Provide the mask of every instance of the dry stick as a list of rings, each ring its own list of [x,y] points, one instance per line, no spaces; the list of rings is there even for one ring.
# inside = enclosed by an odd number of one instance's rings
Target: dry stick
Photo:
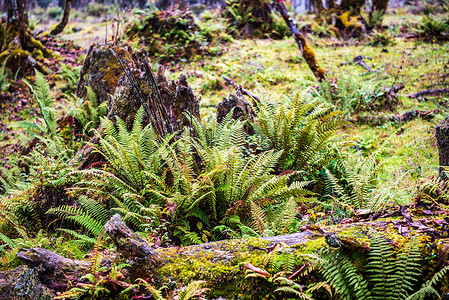
[[[252,98],[258,102],[261,102],[260,98],[253,93],[245,89],[244,90],[242,86],[236,86],[238,85],[231,79],[225,76],[222,76],[223,79],[237,90],[240,88],[240,89],[243,94],[248,96]]]
[[[155,107],[151,107],[156,109],[150,109],[143,96],[139,87],[140,86],[136,81],[128,65],[125,66],[120,58],[114,50],[110,49],[110,50],[119,63],[128,81],[128,82],[135,91],[145,111],[151,122],[153,127],[157,132],[160,138],[162,138],[167,135],[174,132],[173,131],[169,123],[165,111],[161,106],[161,100],[159,91],[155,82],[154,75],[150,72],[151,78],[149,82],[153,92],[156,92],[158,99],[154,99],[157,101],[152,101]],[[162,120],[168,121],[166,125]],[[144,71],[148,71],[146,67]],[[155,119],[156,118],[153,116],[160,117]],[[142,61],[139,61],[142,65]]]
[[[415,93],[416,94],[407,95],[407,97],[412,98],[420,98],[421,96],[428,95],[433,96],[441,94],[449,94],[449,88],[445,88],[443,89],[425,90]]]
[[[286,23],[294,38],[303,56],[309,67],[315,76],[319,81],[323,80],[325,77],[325,71],[318,63],[314,52],[310,46],[307,43],[303,35],[299,32],[296,21],[290,16],[287,9],[281,0],[274,0],[274,4]]]

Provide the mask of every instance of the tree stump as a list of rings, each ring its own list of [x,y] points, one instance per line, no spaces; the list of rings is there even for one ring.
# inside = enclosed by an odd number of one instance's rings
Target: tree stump
[[[449,117],[446,117],[436,128],[435,136],[439,152],[439,176],[445,180],[449,177],[444,173],[444,166],[449,166]]]
[[[76,95],[81,98],[87,98],[87,85],[91,88],[96,95],[99,103],[108,102],[108,118],[115,123],[115,117],[120,117],[125,123],[127,127],[131,128],[138,110],[141,106],[144,108],[145,114],[143,121],[144,125],[151,124],[157,135],[162,138],[169,134],[178,133],[186,126],[190,126],[190,118],[186,114],[193,116],[200,121],[199,102],[188,85],[186,75],[181,75],[178,80],[169,82],[164,75],[164,69],[160,67],[156,76],[148,62],[148,54],[144,51],[135,53],[128,46],[111,44],[103,45],[94,44],[90,48],[86,56],[77,88]],[[92,148],[88,146],[89,149],[83,148],[75,157],[71,164],[78,164],[79,168],[87,168],[98,160],[92,158],[93,153]],[[98,141],[98,137],[93,141]]]

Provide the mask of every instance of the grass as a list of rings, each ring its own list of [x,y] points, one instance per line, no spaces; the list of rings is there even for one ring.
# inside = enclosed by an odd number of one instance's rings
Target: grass
[[[233,79],[238,84],[273,101],[282,102],[299,90],[317,86],[317,82],[308,68],[293,40],[289,38],[282,40],[235,40],[227,46],[223,46],[223,55],[214,57],[205,57],[192,62],[173,65],[167,77],[176,78],[182,73],[187,74],[189,82],[195,93],[201,97],[201,115],[207,115],[215,112],[216,105],[235,90],[222,79],[223,75]],[[400,93],[400,98],[403,104],[398,110],[399,114],[413,109],[428,110],[438,109],[445,111],[448,97],[433,97],[425,101],[418,101],[404,96],[426,89],[449,87],[449,78],[446,67],[449,60],[449,44],[433,44],[399,38],[395,38],[395,45],[384,47],[366,46],[367,42],[351,41],[347,42],[337,41],[331,38],[323,39],[310,35],[306,38],[311,42],[319,62],[325,69],[330,78],[338,78],[342,75],[348,75],[360,80],[372,80],[386,87],[403,83],[405,87]],[[383,187],[391,189],[399,194],[398,202],[409,202],[417,187],[424,179],[437,175],[438,155],[433,134],[435,126],[445,117],[441,114],[431,121],[417,120],[404,124],[389,123],[376,127],[355,125],[348,127],[342,131],[348,142],[344,151],[353,151],[356,144],[365,156],[385,143],[386,150],[381,158],[383,162],[381,178]],[[66,29],[62,37],[70,39],[86,48],[92,41],[104,41],[107,25],[109,36],[112,32],[110,18],[106,24],[105,19],[98,19],[90,17],[85,21],[80,21],[75,17]],[[418,22],[422,17],[411,15],[399,15],[388,13],[383,23],[391,27]],[[375,72],[365,75],[366,71],[362,66],[348,64],[357,54],[373,58],[366,60]],[[52,26],[51,21],[43,26]],[[311,16],[303,16],[304,21]],[[80,29],[76,33],[73,28]]]
[[[316,80],[299,54],[299,50],[291,39],[278,41],[264,40],[237,40],[226,50],[223,56],[184,65],[183,69],[172,73],[175,77],[182,72],[190,74],[189,81],[197,94],[201,95],[202,115],[214,112],[216,104],[235,90],[221,79],[222,75],[228,76],[245,88],[267,95],[271,101],[284,101],[286,96],[290,96],[297,90],[317,85]],[[358,45],[348,45],[344,47],[334,47],[331,40],[315,41],[315,51],[318,59],[330,77],[337,78],[343,74],[349,74],[364,80],[373,80],[385,87],[404,83],[405,87],[400,93],[400,98],[403,103],[397,113],[402,113],[413,109],[428,110],[438,109],[445,111],[444,103],[449,98],[433,97],[427,101],[419,101],[404,96],[424,89],[443,88],[449,86],[449,80],[445,66],[449,60],[449,44],[431,44],[396,38],[396,45],[387,48]],[[382,157],[383,165],[381,177],[381,186],[389,189],[396,195],[395,200],[399,203],[408,203],[412,200],[417,188],[425,179],[437,175],[438,155],[434,135],[434,128],[445,116],[441,114],[431,121],[417,120],[404,124],[387,123],[377,127],[354,125],[345,129],[342,133],[346,135],[348,141],[358,145],[364,144],[368,150],[363,154],[368,154],[385,143],[387,150]],[[363,67],[355,65],[340,65],[351,61],[357,55],[369,56],[373,60],[365,60],[376,72],[363,76],[367,72]]]

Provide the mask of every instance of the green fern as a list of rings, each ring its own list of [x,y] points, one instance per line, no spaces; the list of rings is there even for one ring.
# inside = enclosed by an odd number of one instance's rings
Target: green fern
[[[268,102],[262,101],[254,108],[256,115],[254,124],[252,124],[264,147],[267,150],[271,149],[282,152],[277,168],[281,171],[290,170],[305,171],[305,173],[310,174],[320,170],[328,162],[333,159],[331,152],[334,136],[344,123],[340,117],[338,112],[331,112],[329,106],[320,104],[316,101],[306,101],[306,94],[297,92],[292,100],[290,106],[284,105],[278,107]]]
[[[419,290],[413,294],[407,297],[406,300],[420,300],[429,299],[425,296],[430,296],[432,295],[438,298],[438,299],[442,299],[438,292],[435,288],[434,286],[437,285],[440,280],[448,273],[449,269],[449,265],[447,265],[438,272],[434,274],[432,278],[423,284]]]

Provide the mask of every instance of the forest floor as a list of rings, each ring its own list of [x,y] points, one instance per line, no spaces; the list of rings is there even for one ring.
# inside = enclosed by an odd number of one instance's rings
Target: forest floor
[[[388,46],[375,46],[353,39],[346,41],[329,38],[321,38],[309,33],[306,38],[314,50],[319,63],[326,71],[330,84],[326,87],[313,76],[294,41],[289,37],[280,40],[266,39],[234,39],[229,43],[220,44],[219,55],[193,57],[191,61],[179,61],[165,65],[167,78],[175,80],[182,74],[186,74],[188,83],[200,101],[200,113],[203,118],[214,117],[218,103],[236,91],[222,76],[230,78],[237,84],[272,103],[289,105],[297,93],[309,99],[319,96],[321,101],[341,110],[346,122],[337,135],[336,150],[359,162],[376,153],[378,183],[373,193],[388,195],[389,202],[382,203],[376,207],[376,212],[385,212],[384,208],[394,211],[384,215],[391,217],[404,218],[410,228],[417,224],[406,217],[408,208],[400,207],[416,202],[420,186],[438,176],[438,151],[434,134],[436,126],[446,117],[449,106],[449,95],[427,96],[420,98],[407,97],[420,91],[449,88],[449,43],[429,43],[397,33]],[[123,40],[123,28],[126,22],[136,17],[128,14],[116,17],[116,25],[121,24],[119,28],[113,28],[112,17],[87,17],[79,12],[75,12],[73,21],[69,24],[60,38],[72,41],[84,48],[73,53],[59,52],[60,57],[69,57],[72,63],[58,66],[58,72],[45,75],[55,96],[55,105],[59,124],[65,123],[73,105],[76,85],[85,54],[91,43],[104,41],[106,37],[113,35],[117,41]],[[13,101],[0,101],[2,113],[0,120],[0,156],[5,157],[3,167],[7,170],[14,159],[28,154],[27,149],[34,139],[13,125],[18,121],[43,122],[36,103],[26,82],[34,82],[34,76],[25,77],[13,83],[8,92],[3,94],[1,98]],[[317,204],[299,204],[291,210],[297,226],[309,230],[311,226],[337,225],[351,214],[344,214],[347,206],[343,206],[341,219],[329,217],[333,213],[333,202],[331,211],[315,213]],[[28,241],[30,245],[48,248],[70,258],[83,259],[86,254],[85,248],[79,247],[61,235],[58,240],[47,237],[44,230],[40,230]],[[391,111],[355,111],[349,102],[354,98],[365,100],[364,107],[368,107],[374,95],[383,95],[387,89],[399,85],[405,86],[398,93],[400,104]],[[357,123],[355,119],[368,117],[380,120],[384,117],[398,116],[414,110],[430,112],[432,118],[416,118],[410,121],[378,121],[375,125]],[[421,17],[389,13],[384,23],[392,28],[404,22],[417,22]],[[8,269],[20,265],[15,255],[21,248],[17,247],[0,257],[0,270]],[[42,22],[42,15],[34,19],[39,30],[46,31],[54,25],[55,21]],[[85,141],[73,134],[71,155],[85,145]],[[322,91],[336,89],[336,82],[340,89],[338,99],[327,99]],[[437,204],[434,212],[428,212],[437,219],[446,217],[445,207]],[[321,235],[318,246],[313,242],[304,248],[311,253],[326,243]],[[357,230],[350,229],[348,235],[353,236],[356,230],[365,239],[369,230],[356,224]],[[352,62],[356,56],[362,56],[372,71]],[[52,185],[59,178],[57,173],[41,175]],[[170,202],[166,202],[158,209],[161,216],[168,215]],[[205,225],[198,221],[194,229],[205,237]],[[357,221],[367,222],[370,217],[355,215],[349,223]],[[395,231],[392,244],[397,243],[396,222],[387,229]],[[159,237],[150,236],[151,242],[159,246]],[[68,166],[65,170],[60,163],[54,170],[72,171]],[[195,267],[200,275],[203,261],[199,261]],[[158,59],[151,60],[154,71],[158,66]],[[70,223],[62,217],[56,221],[62,224]],[[49,154],[49,164],[58,164]],[[47,158],[47,154],[36,147],[38,153]],[[100,233],[98,240],[111,246],[110,241],[104,242]],[[88,241],[92,246],[94,238],[84,236]],[[6,203],[13,197],[5,196],[2,200]],[[389,226],[382,223],[383,219],[378,219],[383,229]],[[313,16],[302,16],[304,23]],[[233,266],[241,272],[242,266]],[[218,186],[217,191],[227,187]],[[425,238],[422,243],[430,245]],[[417,218],[428,218],[418,214]],[[84,232],[78,228],[76,234]],[[305,207],[307,211],[297,212]],[[226,209],[226,214],[234,208]],[[184,225],[190,228],[187,220]],[[421,212],[428,209],[420,207]],[[436,220],[442,224],[447,221]]]

